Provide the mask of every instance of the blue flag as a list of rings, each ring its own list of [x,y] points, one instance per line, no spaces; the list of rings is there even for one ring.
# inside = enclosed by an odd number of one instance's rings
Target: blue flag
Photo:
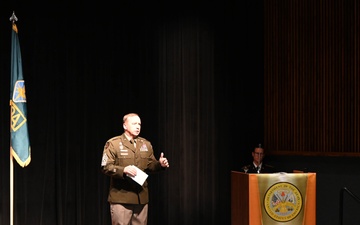
[[[11,72],[10,95],[10,128],[11,136],[10,147],[10,151],[12,155],[16,160],[20,166],[25,167],[30,163],[31,159],[31,150],[28,131],[27,114],[25,87],[25,82],[23,76],[21,55],[20,46],[17,27],[13,21],[12,28],[12,37],[11,60]]]

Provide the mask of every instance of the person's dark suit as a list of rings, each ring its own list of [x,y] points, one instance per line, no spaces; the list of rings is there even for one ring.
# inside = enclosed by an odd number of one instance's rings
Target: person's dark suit
[[[276,171],[274,166],[266,164],[262,164],[262,165],[259,172],[260,173],[275,173]],[[258,171],[257,167],[252,163],[246,166],[248,169],[247,173],[259,173],[256,171]],[[243,169],[245,167],[244,165]]]

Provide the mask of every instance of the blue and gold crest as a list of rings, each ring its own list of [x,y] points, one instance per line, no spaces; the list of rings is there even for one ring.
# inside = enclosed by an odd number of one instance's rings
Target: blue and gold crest
[[[13,102],[18,103],[22,102],[26,102],[25,84],[25,81],[23,80],[19,80],[15,82],[14,89],[12,98]]]

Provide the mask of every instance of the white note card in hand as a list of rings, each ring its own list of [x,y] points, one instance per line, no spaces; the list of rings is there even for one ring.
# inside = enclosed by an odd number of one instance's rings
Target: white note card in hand
[[[129,176],[131,178],[140,185],[142,186],[146,179],[147,179],[148,175],[149,174],[147,174],[137,167],[136,166],[132,166],[136,169],[137,173],[136,176],[132,176],[126,175]]]

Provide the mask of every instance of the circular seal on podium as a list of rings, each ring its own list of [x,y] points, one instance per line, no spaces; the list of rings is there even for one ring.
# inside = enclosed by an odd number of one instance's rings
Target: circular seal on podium
[[[287,222],[292,220],[298,216],[303,206],[303,202],[301,193],[297,187],[290,183],[286,182],[280,182],[271,186],[266,192],[264,198],[264,206],[265,210],[269,217],[276,221],[281,222]]]

